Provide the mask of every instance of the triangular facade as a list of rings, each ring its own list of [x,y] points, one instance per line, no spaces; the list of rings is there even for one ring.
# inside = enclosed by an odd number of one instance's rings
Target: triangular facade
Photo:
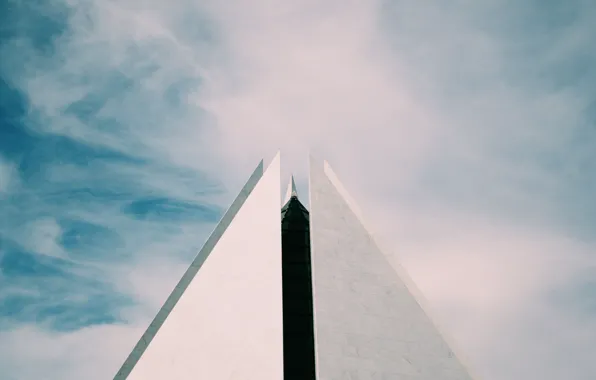
[[[283,378],[283,349],[281,265],[280,166],[278,155],[264,172],[261,163],[227,212],[114,379],[143,380],[196,380],[251,379],[278,380]]]
[[[364,227],[345,191],[327,164],[310,159],[310,213],[300,201],[292,178],[280,211],[280,163],[278,155],[264,172],[260,164],[117,374],[115,379],[154,380],[160,379],[185,380],[195,379],[324,380],[382,379],[409,380],[471,380],[470,376],[412,293],[413,287],[404,274],[395,271]]]
[[[368,232],[356,212],[344,189],[326,163],[311,159],[310,172],[310,212],[314,298],[317,375],[318,379],[333,380],[350,379],[467,380],[471,378],[435,326],[426,314],[402,277],[394,269]]]

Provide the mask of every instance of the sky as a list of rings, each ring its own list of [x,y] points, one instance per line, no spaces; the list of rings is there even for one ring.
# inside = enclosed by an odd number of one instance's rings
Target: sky
[[[307,152],[328,160],[359,205],[369,225],[392,261],[402,263],[422,291],[435,315],[481,380],[591,380],[596,378],[596,160],[596,3],[589,0],[552,1],[326,0],[194,0],[0,0],[0,366],[3,380],[104,380],[112,377],[258,162],[281,150],[283,181],[295,174],[300,196],[307,197]]]

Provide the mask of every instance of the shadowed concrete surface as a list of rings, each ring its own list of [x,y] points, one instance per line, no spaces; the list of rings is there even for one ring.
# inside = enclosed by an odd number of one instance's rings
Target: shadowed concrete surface
[[[317,378],[327,380],[353,379],[452,380],[471,380],[470,376],[421,307],[406,285],[379,249],[346,200],[329,178],[322,162],[311,159],[310,178],[310,206],[312,254],[313,263]]]

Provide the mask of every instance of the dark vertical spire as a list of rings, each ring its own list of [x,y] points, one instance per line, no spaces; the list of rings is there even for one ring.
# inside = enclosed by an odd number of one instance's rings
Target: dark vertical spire
[[[315,380],[315,366],[313,308],[310,244],[309,212],[298,199],[293,178],[288,189],[289,198],[282,209],[282,266],[283,288],[284,362],[284,380]]]
[[[291,176],[290,181],[287,188],[286,195],[284,200],[284,204],[288,202],[291,198],[292,197],[298,197],[295,181],[293,176]]]

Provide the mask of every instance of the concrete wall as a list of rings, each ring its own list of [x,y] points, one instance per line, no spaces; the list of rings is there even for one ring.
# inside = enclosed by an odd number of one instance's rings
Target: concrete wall
[[[470,380],[469,375],[409,290],[372,239],[349,203],[342,194],[344,189],[324,163],[311,159],[310,178],[310,209],[315,327],[317,380],[371,379],[420,380]]]
[[[281,262],[280,177],[280,163],[277,155],[233,218],[217,243],[163,322],[126,378],[132,380],[161,380],[165,379],[186,380],[220,380],[241,379],[280,380],[283,376],[282,293]]]

